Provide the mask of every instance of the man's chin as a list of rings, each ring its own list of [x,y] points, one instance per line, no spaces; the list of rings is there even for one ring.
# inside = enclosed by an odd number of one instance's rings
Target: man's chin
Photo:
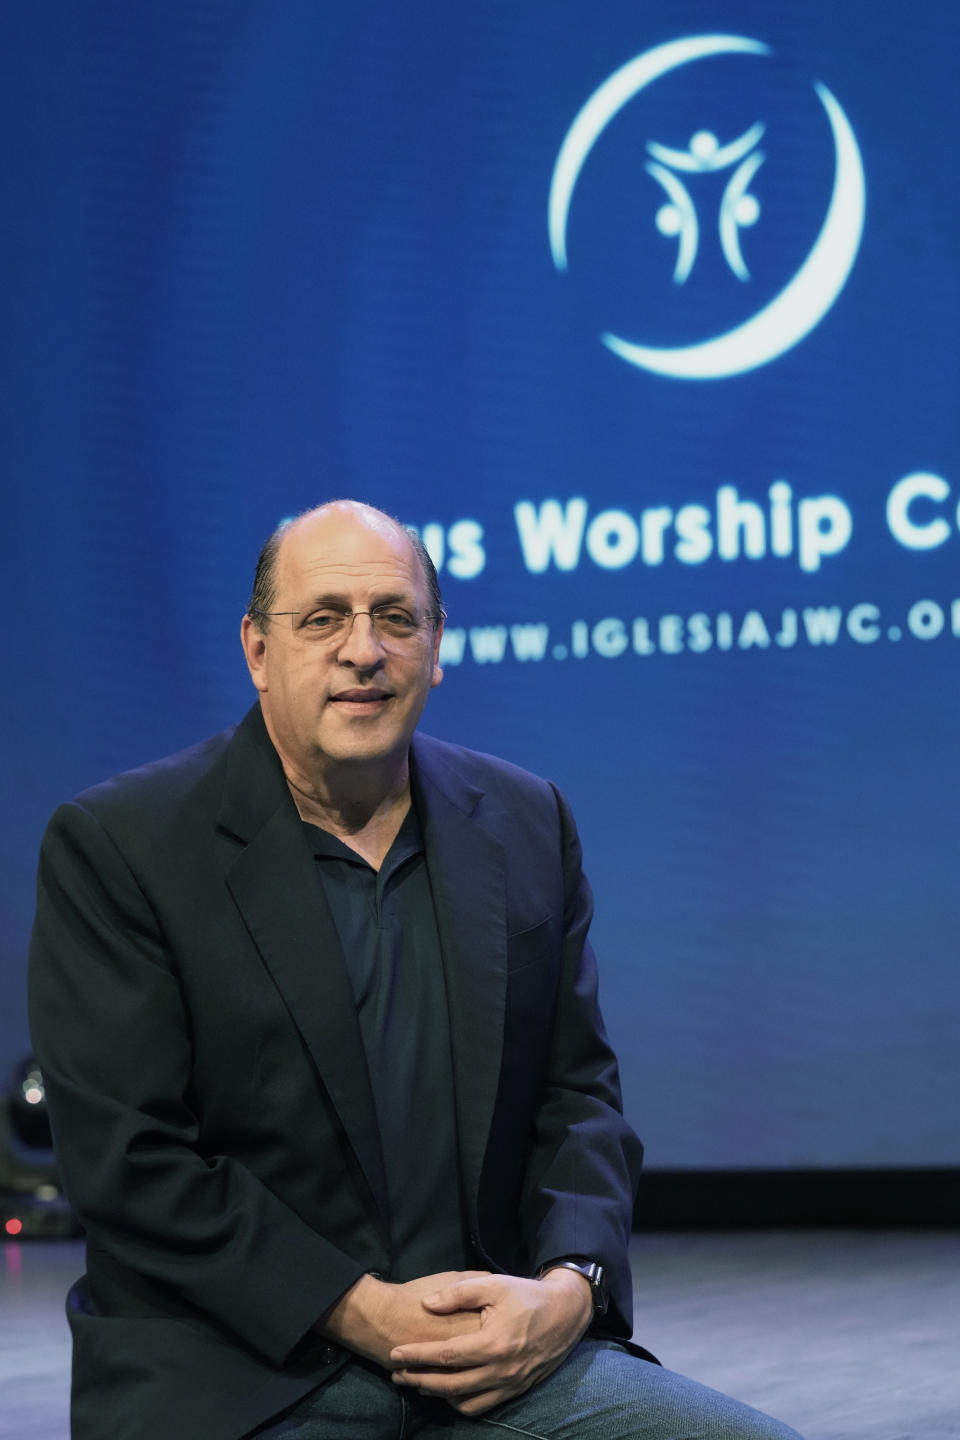
[[[345,765],[367,765],[375,766],[404,758],[409,748],[410,739],[409,735],[386,734],[378,731],[378,727],[365,727],[366,733],[322,736],[318,743],[318,752],[328,762]]]

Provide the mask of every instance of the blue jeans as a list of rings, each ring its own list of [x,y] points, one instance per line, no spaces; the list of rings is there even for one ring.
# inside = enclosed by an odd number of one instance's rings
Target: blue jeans
[[[794,1430],[760,1412],[650,1362],[633,1357],[614,1341],[584,1340],[555,1372],[527,1393],[474,1418],[460,1416],[446,1402],[395,1386],[379,1367],[360,1360],[348,1364],[333,1380],[301,1401],[289,1412],[254,1432],[258,1440],[408,1440],[412,1437],[444,1437],[448,1440],[509,1440],[527,1436],[531,1440],[801,1440]]]

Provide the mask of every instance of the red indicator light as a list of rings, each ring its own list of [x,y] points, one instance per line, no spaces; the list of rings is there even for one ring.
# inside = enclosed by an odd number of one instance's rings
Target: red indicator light
[[[22,1221],[12,1217],[5,1222],[5,1229],[6,1233],[12,1236],[18,1235],[23,1230]]]

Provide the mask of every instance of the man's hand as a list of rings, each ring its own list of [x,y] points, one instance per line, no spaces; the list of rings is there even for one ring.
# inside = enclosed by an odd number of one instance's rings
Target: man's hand
[[[400,1344],[389,1354],[395,1383],[415,1386],[421,1393],[441,1396],[463,1415],[476,1415],[524,1392],[554,1371],[582,1337],[592,1318],[593,1308],[589,1284],[585,1278],[567,1269],[554,1269],[538,1281],[503,1275],[458,1279],[432,1295],[424,1296],[423,1305],[434,1314],[467,1320],[480,1310],[480,1330],[464,1325],[455,1337],[443,1340]]]
[[[458,1282],[488,1277],[488,1271],[447,1271],[426,1276],[401,1284],[391,1284],[369,1275],[362,1276],[340,1299],[317,1326],[323,1335],[390,1369],[390,1353],[398,1345],[408,1342],[442,1342],[480,1328],[480,1310],[465,1308],[454,1313],[425,1308],[423,1299],[439,1290],[444,1293]]]

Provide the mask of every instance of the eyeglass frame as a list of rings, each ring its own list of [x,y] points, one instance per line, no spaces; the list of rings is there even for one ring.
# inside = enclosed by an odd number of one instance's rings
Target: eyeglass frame
[[[338,628],[336,634],[326,637],[328,643],[339,639],[348,640],[352,634],[354,621],[358,615],[365,614],[371,619],[371,628],[379,643],[389,645],[390,639],[397,640],[402,644],[406,639],[412,639],[429,625],[435,631],[446,618],[446,612],[442,609],[438,612],[426,612],[421,619],[410,622],[413,628],[408,636],[387,637],[386,641],[377,628],[375,611],[401,607],[394,601],[386,601],[369,609],[347,610],[342,612],[342,619],[348,626],[342,633]],[[314,612],[309,610],[267,612],[257,607],[250,606],[247,612],[250,617],[268,618],[308,616]],[[321,632],[317,631],[317,638],[324,638]],[[297,627],[295,632],[304,629],[302,625]]]

